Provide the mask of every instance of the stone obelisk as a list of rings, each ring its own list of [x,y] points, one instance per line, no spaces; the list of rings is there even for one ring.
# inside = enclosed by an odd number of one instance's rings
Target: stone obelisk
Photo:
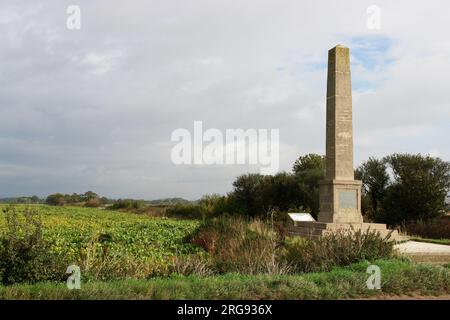
[[[320,210],[318,222],[347,223],[362,223],[361,206],[361,181],[354,180],[353,159],[352,101],[352,96],[349,49],[339,44],[328,51],[328,66],[326,108],[326,178],[320,185]]]
[[[326,173],[325,180],[320,182],[320,208],[318,221],[302,220],[293,220],[288,230],[291,235],[314,239],[337,231],[344,230],[351,232],[359,230],[363,231],[372,230],[384,237],[389,235],[390,239],[397,240],[401,239],[396,230],[388,230],[385,224],[373,223],[363,223],[361,212],[361,181],[354,180],[353,161],[352,104],[352,98],[349,49],[343,46],[339,45],[328,51],[328,67],[326,113]]]

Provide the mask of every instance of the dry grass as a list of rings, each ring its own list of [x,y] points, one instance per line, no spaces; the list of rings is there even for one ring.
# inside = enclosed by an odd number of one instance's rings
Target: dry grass
[[[330,270],[333,266],[345,266],[360,261],[367,260],[372,261],[378,259],[384,259],[393,257],[393,242],[380,237],[376,232],[368,230],[364,232],[358,230],[353,232],[339,231],[322,237],[313,241],[308,241],[297,238],[287,242],[285,252],[283,258],[291,263],[295,270],[299,272],[326,271]]]
[[[237,272],[248,274],[284,274],[298,272],[327,271],[336,266],[345,266],[359,261],[389,258],[393,256],[393,242],[382,238],[374,231],[337,232],[313,241],[297,238],[285,238],[274,230],[271,225],[261,220],[245,220],[241,218],[226,218],[222,217],[210,220],[201,226],[191,240],[192,243],[200,246],[208,252],[211,259],[211,265],[218,273]]]
[[[208,252],[211,258],[213,266],[219,273],[232,272],[238,272],[248,274],[284,274],[290,272],[290,267],[288,263],[278,260],[279,253],[282,248],[282,242],[278,235],[271,227],[261,220],[247,220],[240,218],[230,218],[223,217],[213,219],[201,226],[191,240],[192,243],[200,246]]]

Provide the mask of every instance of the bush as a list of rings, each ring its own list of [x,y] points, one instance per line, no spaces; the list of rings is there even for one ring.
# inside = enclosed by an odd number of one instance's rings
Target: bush
[[[49,280],[61,280],[65,278],[65,274],[66,268],[69,264],[60,256],[55,254],[51,251],[50,244],[45,241],[42,236],[42,224],[36,211],[32,209],[26,209],[23,213],[23,217],[19,216],[14,207],[7,207],[4,211],[6,222],[6,229],[1,236],[0,249],[0,277],[2,284],[6,285],[25,282],[30,283]]]
[[[403,229],[408,235],[413,236],[418,236],[423,238],[436,239],[450,239],[450,217],[443,217],[443,218],[431,220],[432,221],[419,221],[406,224]]]
[[[124,199],[120,199],[116,201],[115,201],[112,207],[113,210],[138,210],[144,207],[144,203],[142,200]]]
[[[236,208],[233,195],[224,196],[216,194],[203,196],[197,203],[179,203],[168,207],[166,211],[167,215],[172,217],[192,219],[199,219],[204,220],[208,218],[216,217],[223,214],[227,214],[234,213]]]
[[[99,207],[103,204],[102,203],[101,199],[97,198],[93,198],[88,200],[87,200],[85,204],[86,207],[97,208],[95,207]]]
[[[190,203],[188,204],[177,204],[173,206],[168,207],[166,211],[166,213],[170,216],[179,217],[177,218],[194,219],[201,218],[200,207],[199,205]]]
[[[198,203],[199,207],[199,213],[203,219],[210,217],[216,216],[226,212],[228,208],[227,207],[227,197],[216,194],[206,195],[201,198]]]
[[[328,271],[335,266],[345,266],[359,261],[366,260],[372,261],[378,259],[389,258],[393,256],[393,241],[380,237],[378,233],[369,230],[364,232],[359,230],[350,232],[344,230],[339,232],[335,232],[313,241],[297,238],[287,243],[283,258],[287,262],[291,263],[291,267],[298,272]]]

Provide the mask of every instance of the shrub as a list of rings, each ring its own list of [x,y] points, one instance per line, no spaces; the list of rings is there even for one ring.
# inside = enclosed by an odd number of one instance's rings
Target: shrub
[[[203,219],[219,215],[227,212],[229,208],[228,203],[229,202],[227,196],[223,196],[216,194],[206,195],[202,197],[199,201],[198,206],[199,204],[199,210],[200,214]]]
[[[166,211],[167,215],[172,217],[192,219],[199,219],[203,220],[209,218],[215,217],[224,214],[228,214],[234,211],[233,196],[223,196],[215,194],[203,196],[197,203],[179,203],[168,207]]]
[[[116,201],[115,201],[112,207],[113,210],[137,210],[141,209],[144,205],[144,203],[142,200],[124,199],[120,199]]]
[[[406,224],[403,229],[409,235],[414,236],[418,236],[423,238],[438,239],[450,239],[450,217],[444,217],[428,221],[418,221]]]
[[[181,218],[192,219],[199,218],[201,217],[200,206],[196,204],[181,204],[181,203],[167,208],[166,212],[169,216],[173,216]]]
[[[27,282],[32,283],[40,281],[64,279],[66,268],[69,264],[59,255],[52,252],[50,244],[45,241],[42,236],[42,225],[37,212],[33,209],[25,209],[23,213],[23,217],[19,216],[14,207],[7,207],[4,211],[6,222],[6,229],[1,236],[0,249],[0,274],[1,282],[5,285]]]
[[[290,241],[286,245],[284,254],[282,258],[291,263],[291,267],[296,271],[301,272],[324,271],[328,271],[335,266],[345,266],[363,260],[373,260],[392,257],[393,253],[393,241],[380,237],[378,233],[368,230],[364,232],[359,230],[350,232],[343,230],[322,237],[314,241],[297,238]]]
[[[88,200],[87,200],[85,204],[86,207],[90,207],[92,208],[99,207],[103,204],[102,203],[101,199],[97,198],[93,198]]]

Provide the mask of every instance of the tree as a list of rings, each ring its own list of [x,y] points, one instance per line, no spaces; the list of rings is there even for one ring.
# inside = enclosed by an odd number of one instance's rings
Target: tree
[[[292,208],[296,208],[302,205],[301,200],[302,197],[300,187],[298,180],[295,175],[284,172],[276,174],[273,178],[272,190],[273,200],[272,206],[277,208],[282,211],[286,211]]]
[[[105,205],[111,202],[108,198],[103,196],[103,197],[100,198],[100,203],[103,205]]]
[[[309,208],[313,217],[317,218],[319,211],[319,182],[325,178],[325,157],[317,154],[306,154],[308,155],[301,156],[296,160],[293,166],[294,173],[298,180],[300,190],[299,194],[301,198],[300,202],[304,207]]]
[[[358,167],[355,172],[355,178],[361,180],[362,180],[362,189],[364,196],[368,197],[370,201],[369,214],[373,216],[377,214],[381,203],[385,195],[389,182],[389,176],[387,172],[387,166],[385,161],[376,159],[371,157],[368,161],[365,162]]]
[[[87,191],[87,193],[86,191],[82,197],[85,200],[83,201],[87,201],[98,198],[99,196],[95,192],[91,191]]]
[[[63,194],[59,193],[55,193],[57,194],[52,194],[48,196],[47,195],[46,202],[47,204],[57,206],[62,206],[66,204],[66,198]]]
[[[71,194],[73,195],[67,195],[66,197],[68,202],[73,204],[83,202],[83,196],[76,193]]]
[[[439,158],[433,158],[428,156],[405,154],[394,154],[384,159],[392,170],[393,179],[393,183],[388,187],[382,204],[384,213],[382,217],[384,221],[389,224],[397,224],[409,221],[424,220],[426,221],[441,215],[445,212],[445,198],[450,188],[450,163],[444,161]]]
[[[273,178],[272,176],[266,176],[258,174],[246,174],[238,177],[233,184],[234,189],[233,193],[235,202],[238,208],[239,213],[251,216],[261,216],[265,215],[268,209],[272,206],[273,202],[272,188]]]

